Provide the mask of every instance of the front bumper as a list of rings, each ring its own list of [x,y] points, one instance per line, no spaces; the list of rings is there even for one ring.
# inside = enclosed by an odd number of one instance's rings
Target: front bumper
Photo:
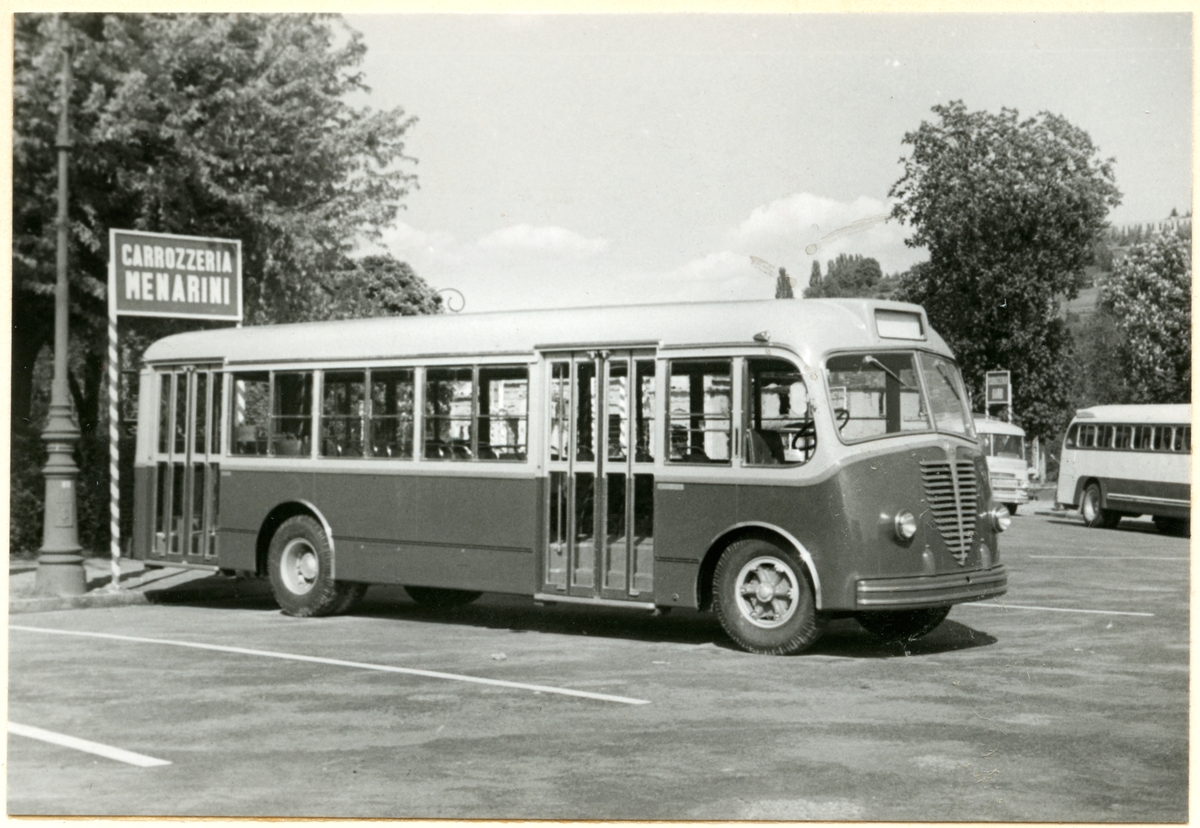
[[[1002,564],[988,569],[965,572],[953,572],[944,574],[894,578],[862,579],[856,582],[856,609],[914,609],[983,600],[1005,594],[1007,587],[1007,571]]]

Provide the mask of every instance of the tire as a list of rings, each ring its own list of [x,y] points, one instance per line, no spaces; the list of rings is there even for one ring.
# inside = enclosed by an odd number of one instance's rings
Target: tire
[[[320,523],[309,515],[297,515],[288,519],[279,527],[271,541],[268,557],[268,572],[276,601],[285,614],[300,617],[324,616],[344,611],[365,592],[367,585],[334,581],[331,576],[333,557],[332,547]]]
[[[405,585],[404,589],[415,602],[423,606],[440,609],[449,609],[465,606],[480,598],[482,592],[453,589],[411,586]]]
[[[1121,520],[1121,514],[1101,507],[1101,493],[1099,483],[1092,482],[1085,488],[1080,508],[1080,513],[1085,525],[1091,528],[1115,528]]]
[[[913,641],[927,635],[943,622],[950,612],[950,607],[937,607],[928,609],[893,611],[884,611],[862,612],[856,615],[856,619],[863,628],[878,639],[888,642],[898,642]]]
[[[722,628],[736,644],[748,652],[771,655],[791,655],[807,649],[819,638],[824,629],[826,618],[817,612],[812,586],[804,566],[795,554],[765,540],[751,539],[735,542],[723,551],[717,563],[713,582],[715,611]]]
[[[1190,520],[1187,518],[1176,518],[1160,516],[1155,516],[1153,519],[1158,531],[1163,534],[1184,537],[1190,537]]]
[[[1011,515],[1015,516],[1018,511],[1019,504],[1015,503],[1008,503],[1004,504]]]

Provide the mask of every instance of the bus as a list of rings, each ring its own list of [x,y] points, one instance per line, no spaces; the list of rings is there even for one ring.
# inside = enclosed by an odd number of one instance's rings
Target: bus
[[[201,331],[168,336],[147,348],[141,365],[133,554],[150,565],[190,565],[269,578],[279,606],[289,615],[317,616],[348,611],[372,584],[403,585],[414,602],[443,607],[467,604],[485,592],[525,595],[542,604],[578,603],[661,612],[677,607],[713,611],[734,643],[751,652],[788,655],[809,647],[832,618],[853,618],[874,635],[899,639],[925,634],[942,622],[954,604],[1002,595],[1008,582],[996,538],[1010,518],[992,499],[960,371],[920,306],[873,300],[769,300],[382,318]]]
[[[1069,426],[1063,443],[1056,497],[1059,506],[1078,510],[1087,527],[1115,528],[1123,517],[1151,516],[1161,533],[1190,536],[1190,469],[1191,405],[1185,404],[1170,405],[1104,405],[1078,410]]]
[[[975,429],[985,456],[993,497],[1007,508],[1012,515],[1016,515],[1019,506],[1029,502],[1029,470],[1025,458],[1025,432],[1019,427],[1004,421],[977,416],[974,420]]]

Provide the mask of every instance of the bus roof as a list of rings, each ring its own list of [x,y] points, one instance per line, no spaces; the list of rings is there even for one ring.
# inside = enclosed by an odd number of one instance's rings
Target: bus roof
[[[537,348],[739,345],[754,345],[756,335],[769,331],[769,344],[792,349],[813,366],[829,351],[864,347],[923,348],[949,355],[945,342],[929,325],[922,307],[885,300],[845,299],[813,299],[686,303],[411,316],[214,329],[177,334],[153,343],[143,355],[147,364],[206,361],[239,364],[303,361],[343,361],[488,354],[532,354]],[[919,315],[923,339],[880,338],[874,318],[877,309]]]
[[[1024,436],[1025,434],[1024,430],[1018,426],[1004,421],[977,416],[974,419],[975,430],[979,433],[994,433]]]
[[[1107,423],[1153,423],[1190,424],[1192,420],[1191,404],[1162,404],[1160,405],[1100,405],[1077,410],[1073,420],[1080,421],[1090,420]]]

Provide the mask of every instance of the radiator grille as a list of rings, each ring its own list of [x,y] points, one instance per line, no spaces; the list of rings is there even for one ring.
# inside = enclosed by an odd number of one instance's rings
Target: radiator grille
[[[975,532],[976,513],[978,502],[978,484],[973,461],[961,460],[954,463],[947,461],[921,461],[921,468],[926,498],[938,529],[949,550],[960,566],[965,565]]]

